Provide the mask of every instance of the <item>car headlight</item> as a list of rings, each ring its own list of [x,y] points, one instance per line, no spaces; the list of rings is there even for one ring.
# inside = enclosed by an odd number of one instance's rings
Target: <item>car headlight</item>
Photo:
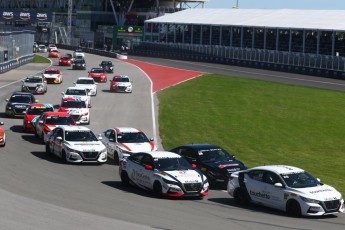
[[[203,183],[204,184],[208,183],[208,180],[206,178]]]
[[[321,201],[317,200],[308,198],[301,196],[299,197],[305,202],[309,203],[313,203],[317,204]]]
[[[12,107],[10,106],[6,108],[9,110],[12,110]]]
[[[167,184],[171,184],[178,185],[178,182],[174,181],[171,181],[164,178],[161,179],[163,179],[163,183],[164,182]]]

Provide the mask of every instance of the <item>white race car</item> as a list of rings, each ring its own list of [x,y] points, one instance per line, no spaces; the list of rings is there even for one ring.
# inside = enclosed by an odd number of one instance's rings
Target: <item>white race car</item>
[[[47,92],[47,83],[43,77],[39,75],[34,75],[36,76],[31,76],[27,77],[23,80],[22,81],[22,86],[21,91],[24,92],[30,92],[36,94],[43,94]]]
[[[228,192],[234,199],[240,203],[252,202],[284,211],[289,215],[294,216],[319,216],[344,212],[344,201],[340,193],[332,187],[325,184],[320,183],[318,179],[302,169],[293,166],[277,165],[267,165],[232,173],[228,183]]]
[[[113,92],[119,92],[132,93],[133,88],[132,83],[132,82],[128,76],[122,75],[115,75],[111,81],[110,79],[110,91]]]
[[[145,151],[155,151],[158,149],[154,143],[153,137],[149,139],[141,130],[135,128],[125,127],[118,127],[114,128],[111,128],[98,135],[101,137],[101,140],[107,149],[108,156],[113,159],[117,163],[122,159],[134,153]]]
[[[79,101],[83,101],[86,103],[87,107],[91,108],[91,98],[88,94],[88,90],[84,88],[78,87],[68,87],[66,91],[67,92],[62,92],[63,98],[62,96],[62,101],[66,98],[74,98],[74,99]]]
[[[64,98],[59,106],[59,112],[66,112],[71,115],[73,119],[75,122],[79,122],[81,124],[90,124],[90,110],[86,105],[85,101],[76,100],[73,98]]]
[[[81,126],[59,126],[47,134],[46,151],[47,153],[51,153],[61,158],[63,162],[74,163],[90,162],[101,163],[105,163],[107,160],[107,155],[105,146],[100,142],[91,130],[85,127]]]
[[[75,83],[74,81],[74,84],[76,87],[85,88],[88,90],[88,95],[92,96],[96,96],[97,94],[97,84],[99,84],[95,82],[93,78],[87,77],[79,77]]]
[[[195,165],[193,166],[187,162],[184,158],[175,153],[164,151],[155,151],[151,152],[142,152],[134,154],[124,159],[120,162],[119,173],[123,184],[127,185],[132,183],[144,189],[153,191],[155,195],[159,196],[163,195],[167,196],[176,197],[187,196],[202,197],[206,196],[208,193],[209,184],[206,177],[199,170],[195,170]]]

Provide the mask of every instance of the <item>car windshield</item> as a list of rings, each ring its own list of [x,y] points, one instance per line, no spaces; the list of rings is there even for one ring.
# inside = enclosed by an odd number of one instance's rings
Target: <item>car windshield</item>
[[[9,102],[13,102],[26,103],[31,103],[31,98],[28,96],[19,95],[15,95],[11,97],[9,101]]]
[[[69,116],[47,116],[46,120],[46,124],[51,125],[74,125],[74,120]]]
[[[126,133],[122,132],[124,133],[118,133],[117,137],[117,141],[119,142],[126,143],[140,143],[149,142],[149,140],[146,135],[142,132]]]
[[[104,73],[104,70],[102,69],[93,69],[92,68],[91,73]]]
[[[180,157],[178,158],[154,158],[154,165],[156,169],[163,171],[185,170],[193,169],[192,167],[184,158]]]
[[[27,78],[26,77],[25,82],[32,83],[41,83],[42,82],[42,78]]]
[[[86,106],[85,101],[63,101],[61,105],[62,107],[71,108],[86,108]]]
[[[80,59],[75,59],[74,62],[77,63],[85,63],[85,61],[83,59],[79,58]]]
[[[37,106],[35,107],[30,107],[27,112],[28,115],[41,115],[43,112],[54,111],[54,108],[53,107]]]
[[[59,71],[57,70],[48,70],[43,73],[45,74],[59,74]]]
[[[79,84],[94,84],[94,80],[92,79],[78,79],[76,83]]]
[[[104,61],[101,63],[102,66],[107,65],[112,65],[112,62]]]
[[[113,81],[118,82],[129,82],[129,78],[114,78]]]
[[[97,137],[95,135],[92,131],[87,131],[87,130],[85,131],[66,131],[65,134],[65,140],[68,141],[84,141],[88,142],[93,141],[98,141]]]
[[[307,172],[305,171],[301,172],[297,172],[286,174],[280,174],[284,181],[287,185],[289,187],[296,188],[300,188],[315,187],[321,185],[321,183],[313,176]]]
[[[38,45],[40,46],[38,47],[43,49],[47,47],[43,45]]]
[[[225,161],[234,160],[234,157],[229,153],[222,149],[208,149],[204,150],[200,150],[198,153],[200,157],[200,160],[204,163],[211,163]]]
[[[66,94],[67,95],[87,95],[87,93],[85,89],[67,89]]]

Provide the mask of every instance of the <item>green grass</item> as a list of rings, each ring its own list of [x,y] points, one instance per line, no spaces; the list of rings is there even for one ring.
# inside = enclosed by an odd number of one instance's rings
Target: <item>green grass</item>
[[[50,63],[50,60],[42,56],[38,55],[35,54],[34,57],[33,63]]]
[[[164,149],[170,149],[179,145],[190,143],[210,143],[218,145],[234,154],[248,166],[252,167],[267,164],[283,164],[301,167],[321,179],[322,182],[332,185],[345,195],[345,156],[345,142],[343,138],[345,133],[345,94],[342,92],[297,86],[254,80],[209,74],[166,89],[157,94],[160,102],[159,115],[160,132]]]

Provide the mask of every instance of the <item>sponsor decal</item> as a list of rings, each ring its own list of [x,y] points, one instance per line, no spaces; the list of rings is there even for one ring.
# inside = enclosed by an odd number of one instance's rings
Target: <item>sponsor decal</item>
[[[3,18],[7,20],[9,20],[13,19],[14,15],[14,14],[15,13],[11,12],[4,11],[3,14]]]
[[[133,178],[140,183],[141,181],[141,183],[145,183],[149,181],[150,179],[151,178],[143,173],[139,172],[135,170],[133,170],[132,174],[132,178]]]
[[[315,194],[325,192],[334,191],[331,189],[325,188],[327,189],[323,189],[314,191],[310,191],[311,194]]]
[[[46,13],[37,13],[36,16],[37,20],[41,21],[45,21],[48,20],[48,14]]]
[[[288,200],[286,199],[290,196],[289,195],[288,193],[284,193],[284,200]]]
[[[30,20],[30,12],[20,12],[20,19],[23,20]]]
[[[223,165],[219,165],[218,167],[222,169],[222,168],[234,166],[238,166],[238,164],[227,164]]]
[[[260,198],[269,199],[270,199],[270,195],[266,193],[256,192],[250,190],[250,195],[253,196]]]

